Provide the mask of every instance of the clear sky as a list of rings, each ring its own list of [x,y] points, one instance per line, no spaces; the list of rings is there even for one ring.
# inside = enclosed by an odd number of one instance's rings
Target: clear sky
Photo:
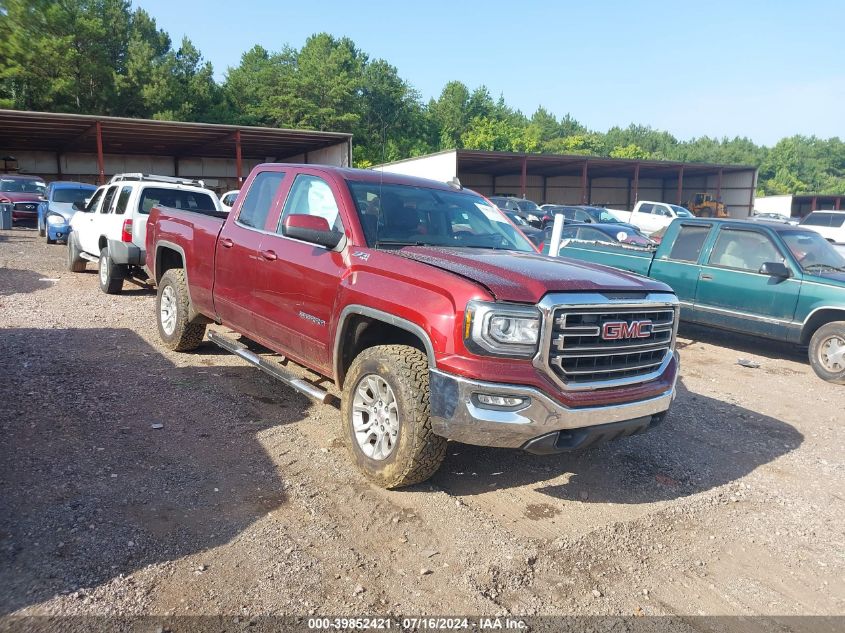
[[[257,43],[274,52],[286,44],[299,49],[309,35],[320,32],[349,37],[372,58],[384,58],[398,68],[400,76],[420,91],[424,99],[437,96],[447,81],[460,80],[471,89],[485,84],[495,99],[501,94],[508,104],[530,116],[540,104],[559,117],[568,112],[587,126],[603,131],[614,125],[644,124],[669,131],[682,140],[697,136],[745,136],[769,146],[784,136],[798,134],[845,137],[845,46],[841,37],[845,18],[845,0],[745,0],[603,1],[426,0],[419,2],[372,0],[357,2],[326,0],[285,2],[277,0],[134,0],[134,5],[144,7],[177,43],[186,34],[213,64],[217,78],[222,80],[228,67],[238,65],[241,54]]]

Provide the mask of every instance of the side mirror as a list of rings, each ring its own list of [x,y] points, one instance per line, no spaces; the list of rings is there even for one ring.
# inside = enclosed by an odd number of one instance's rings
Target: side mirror
[[[758,272],[762,274],[785,279],[793,276],[790,270],[783,262],[764,262]]]
[[[343,233],[331,230],[326,219],[320,216],[306,215],[290,215],[285,218],[283,225],[283,235],[288,237],[323,246],[329,249],[334,249],[339,244],[343,237]]]

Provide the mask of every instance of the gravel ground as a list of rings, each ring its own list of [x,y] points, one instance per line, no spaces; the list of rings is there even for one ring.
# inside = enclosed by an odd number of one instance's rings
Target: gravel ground
[[[758,630],[771,630],[778,617],[845,614],[843,435],[845,389],[816,379],[801,351],[752,339],[682,327],[679,396],[666,423],[652,432],[573,455],[538,457],[512,451],[451,444],[442,470],[428,483],[392,493],[372,487],[352,468],[340,440],[337,407],[317,405],[207,342],[196,353],[174,354],[158,345],[152,291],[129,285],[120,297],[99,292],[93,264],[84,275],[65,271],[65,246],[49,246],[30,228],[0,233],[0,423],[3,435],[0,474],[0,615],[148,615],[218,614],[240,618],[284,614],[685,615],[764,616]],[[758,361],[756,370],[736,365],[738,357]]]

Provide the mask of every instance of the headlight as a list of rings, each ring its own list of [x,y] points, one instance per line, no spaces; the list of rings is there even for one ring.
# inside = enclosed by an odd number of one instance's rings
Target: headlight
[[[539,338],[541,318],[539,311],[533,307],[515,306],[477,301],[470,301],[466,307],[464,326],[464,340],[468,349],[477,353],[509,356],[530,357],[535,354]]]
[[[51,225],[59,225],[66,224],[66,220],[63,216],[54,214],[49,214],[46,219],[47,223]]]

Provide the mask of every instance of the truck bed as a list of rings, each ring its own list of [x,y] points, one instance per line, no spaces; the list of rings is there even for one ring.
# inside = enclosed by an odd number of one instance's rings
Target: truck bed
[[[156,246],[166,245],[182,251],[186,273],[190,281],[192,303],[198,312],[208,315],[214,315],[212,292],[214,277],[214,264],[216,244],[228,213],[220,211],[185,210],[162,206],[154,206],[151,211],[147,226],[146,242],[148,265],[152,263],[157,276],[161,266],[157,259]]]
[[[619,244],[608,244],[596,242],[572,241],[560,249],[560,256],[565,257],[570,257],[580,260],[613,267],[648,276],[655,253],[654,250]]]

